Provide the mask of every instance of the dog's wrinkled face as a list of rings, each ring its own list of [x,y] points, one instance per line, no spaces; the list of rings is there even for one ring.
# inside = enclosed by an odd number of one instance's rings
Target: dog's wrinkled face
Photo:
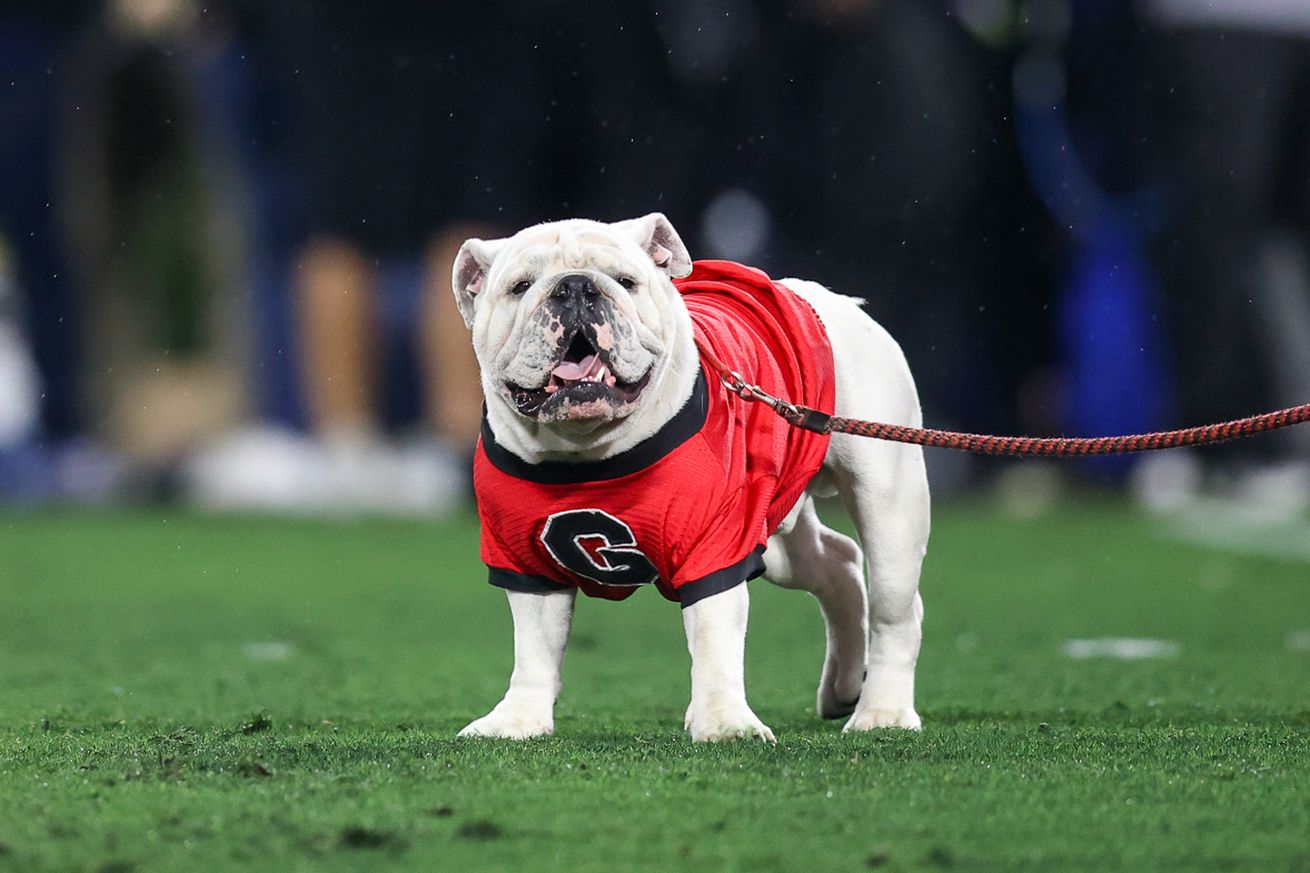
[[[501,400],[519,417],[535,423],[603,424],[625,418],[638,408],[667,357],[675,291],[669,279],[689,273],[690,260],[683,245],[663,215],[656,214],[612,225],[579,219],[534,226],[504,240],[465,242],[454,264],[454,288],[461,312],[472,331],[488,404]]]

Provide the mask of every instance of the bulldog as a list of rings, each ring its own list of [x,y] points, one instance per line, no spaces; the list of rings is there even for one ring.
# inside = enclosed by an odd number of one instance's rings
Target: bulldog
[[[914,703],[914,674],[921,638],[920,569],[929,534],[929,495],[921,448],[793,428],[762,403],[748,403],[721,379],[720,364],[777,396],[841,416],[920,426],[917,390],[900,348],[857,301],[805,280],[774,281],[756,269],[721,261],[692,262],[683,241],[663,214],[610,224],[578,219],[535,225],[505,239],[465,241],[453,264],[453,288],[480,366],[486,411],[473,469],[489,581],[506,590],[513,619],[514,663],[507,693],[489,713],[465,726],[460,735],[522,739],[551,733],[576,592],[618,600],[649,584],[680,604],[691,658],[691,698],[683,722],[693,741],[775,737],[746,702],[743,659],[748,613],[748,579],[761,575],[781,587],[808,591],[817,599],[826,625],[826,649],[817,694],[817,712],[824,718],[846,718],[844,731],[921,727]],[[813,499],[838,495],[855,523],[859,543],[821,523]]]

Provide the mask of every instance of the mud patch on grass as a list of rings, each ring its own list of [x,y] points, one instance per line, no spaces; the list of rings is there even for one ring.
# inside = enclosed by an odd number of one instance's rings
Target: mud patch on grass
[[[371,850],[403,846],[403,842],[397,833],[360,826],[349,826],[342,829],[339,838],[340,843],[344,848]]]
[[[460,826],[456,835],[466,839],[478,841],[488,841],[498,839],[504,836],[504,830],[497,824],[488,820],[476,820]]]

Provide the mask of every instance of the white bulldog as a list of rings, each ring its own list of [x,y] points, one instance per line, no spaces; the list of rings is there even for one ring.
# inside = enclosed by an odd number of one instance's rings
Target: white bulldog
[[[467,240],[452,266],[454,291],[480,363],[488,433],[501,448],[529,466],[605,462],[621,457],[655,435],[689,403],[702,372],[691,317],[673,281],[693,269],[687,249],[667,219],[658,213],[612,224],[577,219],[537,225],[502,240]],[[921,448],[837,434],[831,437],[820,471],[768,542],[763,558],[765,578],[785,588],[805,589],[817,598],[826,623],[826,654],[817,695],[817,712],[828,719],[849,716],[844,729],[921,728],[914,702],[914,672],[920,646],[923,609],[917,587],[930,527],[929,496]],[[918,426],[922,418],[915,385],[899,346],[855,301],[809,281],[789,279],[781,283],[811,305],[828,332],[835,365],[835,411],[836,415]],[[691,658],[691,698],[684,724],[695,742],[751,737],[773,742],[774,734],[754,713],[746,700],[743,658],[748,612],[748,586],[737,583],[684,607],[683,617]],[[514,664],[508,691],[490,713],[464,727],[460,735],[520,739],[552,733],[562,665],[577,589],[562,587],[538,591],[507,591],[514,624]],[[862,545],[820,523],[812,497],[839,495],[854,521]],[[717,389],[717,373],[704,374]]]

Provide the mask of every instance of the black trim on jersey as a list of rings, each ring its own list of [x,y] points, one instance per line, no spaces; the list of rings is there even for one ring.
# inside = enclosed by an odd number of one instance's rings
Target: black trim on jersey
[[[766,547],[761,544],[743,559],[735,564],[683,585],[677,591],[681,608],[685,608],[704,598],[723,592],[763,574],[765,567],[762,557]],[[520,573],[502,568],[488,567],[488,581],[491,585],[509,590],[531,593],[546,593],[574,588],[578,586],[560,583],[542,576]]]
[[[760,545],[738,563],[683,585],[677,589],[682,609],[687,607],[706,597],[723,592],[763,574],[765,567],[762,555],[766,546]]]
[[[542,576],[524,574],[496,567],[488,567],[488,581],[491,585],[510,590],[531,593],[545,593],[572,588],[576,586],[559,583]]]
[[[549,461],[531,465],[497,444],[484,414],[481,427],[483,449],[490,463],[503,473],[534,483],[554,485],[611,480],[646,469],[672,452],[701,430],[708,415],[708,391],[704,370],[699,370],[690,399],[658,432],[627,451],[604,460],[593,462]]]

